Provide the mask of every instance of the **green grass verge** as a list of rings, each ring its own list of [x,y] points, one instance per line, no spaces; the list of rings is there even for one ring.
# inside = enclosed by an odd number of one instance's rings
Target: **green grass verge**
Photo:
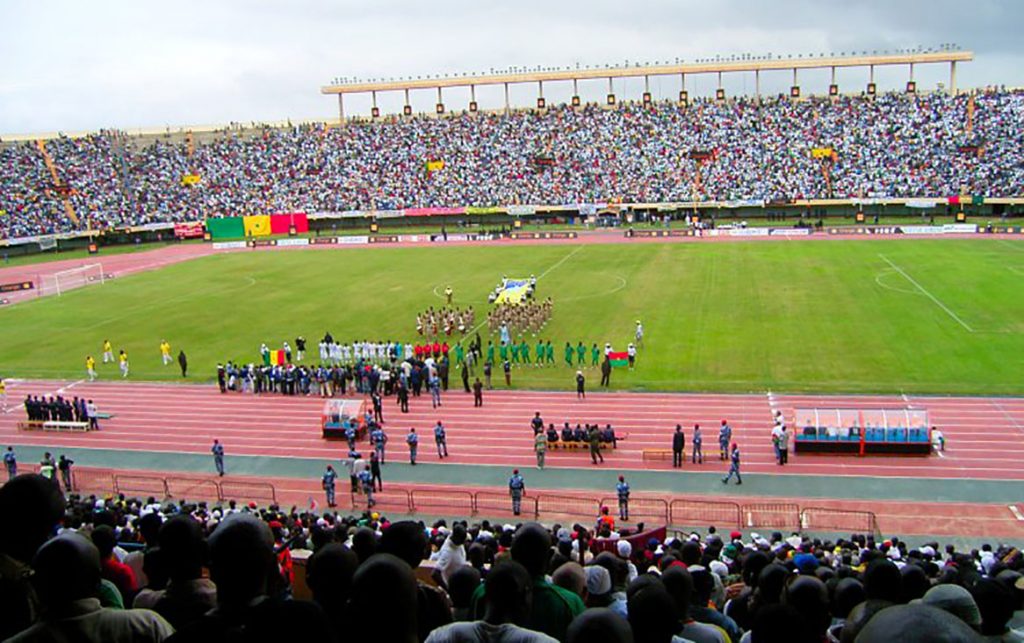
[[[701,243],[414,248],[376,248],[219,254],[0,310],[0,376],[82,378],[86,353],[98,358],[104,337],[129,351],[133,379],[175,380],[177,366],[160,366],[158,344],[163,337],[188,354],[194,379],[210,379],[218,359],[255,361],[261,341],[276,347],[302,333],[313,348],[326,329],[340,339],[413,338],[415,312],[443,301],[435,294],[451,283],[458,303],[486,311],[486,294],[502,276],[541,276],[538,293],[555,299],[554,317],[542,334],[555,342],[557,367],[515,369],[514,386],[571,389],[575,370],[564,367],[561,348],[567,340],[626,347],[637,319],[643,319],[648,336],[635,371],[616,370],[611,380],[615,388],[646,390],[897,392],[965,394],[1023,394],[1024,388],[1024,242],[988,238],[967,240],[861,240],[816,242]],[[116,366],[101,366],[101,378],[116,378]],[[598,382],[597,368],[586,368],[592,385]]]

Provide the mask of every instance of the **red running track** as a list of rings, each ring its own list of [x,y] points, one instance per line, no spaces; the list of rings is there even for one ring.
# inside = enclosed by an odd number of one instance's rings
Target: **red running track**
[[[183,385],[111,381],[105,382],[11,381],[8,387],[9,411],[0,415],[0,440],[15,445],[118,449],[145,451],[207,453],[212,439],[221,439],[233,454],[282,457],[337,458],[344,449],[344,442],[327,442],[320,437],[320,417],[323,401],[317,397],[220,393],[214,385]],[[444,394],[441,408],[432,410],[429,395],[411,399],[410,414],[400,414],[393,398],[385,400],[384,420],[393,448],[404,453],[404,435],[412,425],[422,434],[421,460],[435,460],[430,428],[441,419],[448,430],[449,463],[524,467],[535,463],[529,420],[537,410],[548,423],[576,422],[611,423],[622,440],[618,449],[605,451],[607,466],[627,470],[671,468],[669,462],[643,462],[644,449],[669,449],[675,423],[685,426],[688,452],[694,423],[703,426],[706,462],[700,470],[719,471],[717,435],[720,419],[727,419],[744,454],[744,473],[778,473],[770,441],[771,407],[768,395],[593,393],[580,402],[572,392],[485,391],[483,408],[473,408],[471,395],[454,389]],[[795,406],[868,408],[913,406],[926,409],[947,438],[947,449],[941,457],[856,457],[791,455],[786,474],[805,475],[1024,480],[1024,398],[983,398],[868,396],[781,396],[774,396],[774,402],[790,419]],[[102,411],[116,416],[101,423],[102,431],[90,433],[54,433],[18,432],[15,423],[25,415],[17,403],[26,393],[51,395],[58,391],[94,399]],[[586,450],[548,451],[548,467],[590,467]]]

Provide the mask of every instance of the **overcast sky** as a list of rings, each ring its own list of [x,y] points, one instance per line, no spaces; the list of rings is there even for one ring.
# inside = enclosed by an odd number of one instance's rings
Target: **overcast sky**
[[[388,77],[486,70],[511,66],[563,66],[697,58],[740,53],[804,54],[937,46],[950,42],[975,52],[976,60],[958,67],[958,83],[962,88],[991,84],[1024,85],[1024,49],[1018,31],[1024,20],[1024,3],[1019,0],[614,0],[559,1],[391,0],[387,2],[227,0],[156,2],[145,0],[1,0],[0,11],[0,134],[222,123],[233,121],[337,118],[337,99],[319,94],[319,87],[337,77]],[[916,69],[918,84],[926,89],[948,80],[947,66]],[[654,97],[673,97],[679,89],[678,77],[651,79]],[[900,86],[906,79],[907,69],[879,72],[876,79],[882,89]],[[724,83],[729,93],[753,93],[753,77],[734,75]],[[866,72],[843,71],[838,78],[842,89],[860,89],[867,81]],[[801,76],[804,91],[825,92],[827,72]],[[790,73],[762,77],[762,90],[780,91],[790,84]],[[688,78],[687,87],[693,95],[713,92],[714,78]],[[423,91],[412,96],[416,110],[431,110],[437,94]],[[624,98],[642,93],[642,81],[620,82],[614,90]],[[483,108],[500,106],[501,92],[480,90],[476,96]],[[369,97],[345,99],[347,113],[369,113]],[[452,90],[443,100],[452,108],[465,108],[469,91]],[[549,100],[567,101],[571,85],[544,87]],[[536,87],[519,87],[513,98],[525,106],[536,96]],[[400,110],[402,96],[379,96],[382,109]],[[588,97],[603,95],[607,83],[591,83],[579,89]]]

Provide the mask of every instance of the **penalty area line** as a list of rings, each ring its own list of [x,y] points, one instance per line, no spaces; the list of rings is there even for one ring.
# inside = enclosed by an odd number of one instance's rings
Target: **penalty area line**
[[[936,297],[922,286],[901,268],[884,255],[881,254],[877,255],[918,289],[923,294],[931,300],[970,333],[975,333],[976,331]]]

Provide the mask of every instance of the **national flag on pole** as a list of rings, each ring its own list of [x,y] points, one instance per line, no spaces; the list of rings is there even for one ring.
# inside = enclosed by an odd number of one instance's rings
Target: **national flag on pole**
[[[610,362],[613,367],[628,366],[628,354],[625,350],[619,352],[609,352],[608,357]]]
[[[276,350],[272,352],[272,361],[274,365],[284,365],[286,361],[285,354],[285,350]]]

